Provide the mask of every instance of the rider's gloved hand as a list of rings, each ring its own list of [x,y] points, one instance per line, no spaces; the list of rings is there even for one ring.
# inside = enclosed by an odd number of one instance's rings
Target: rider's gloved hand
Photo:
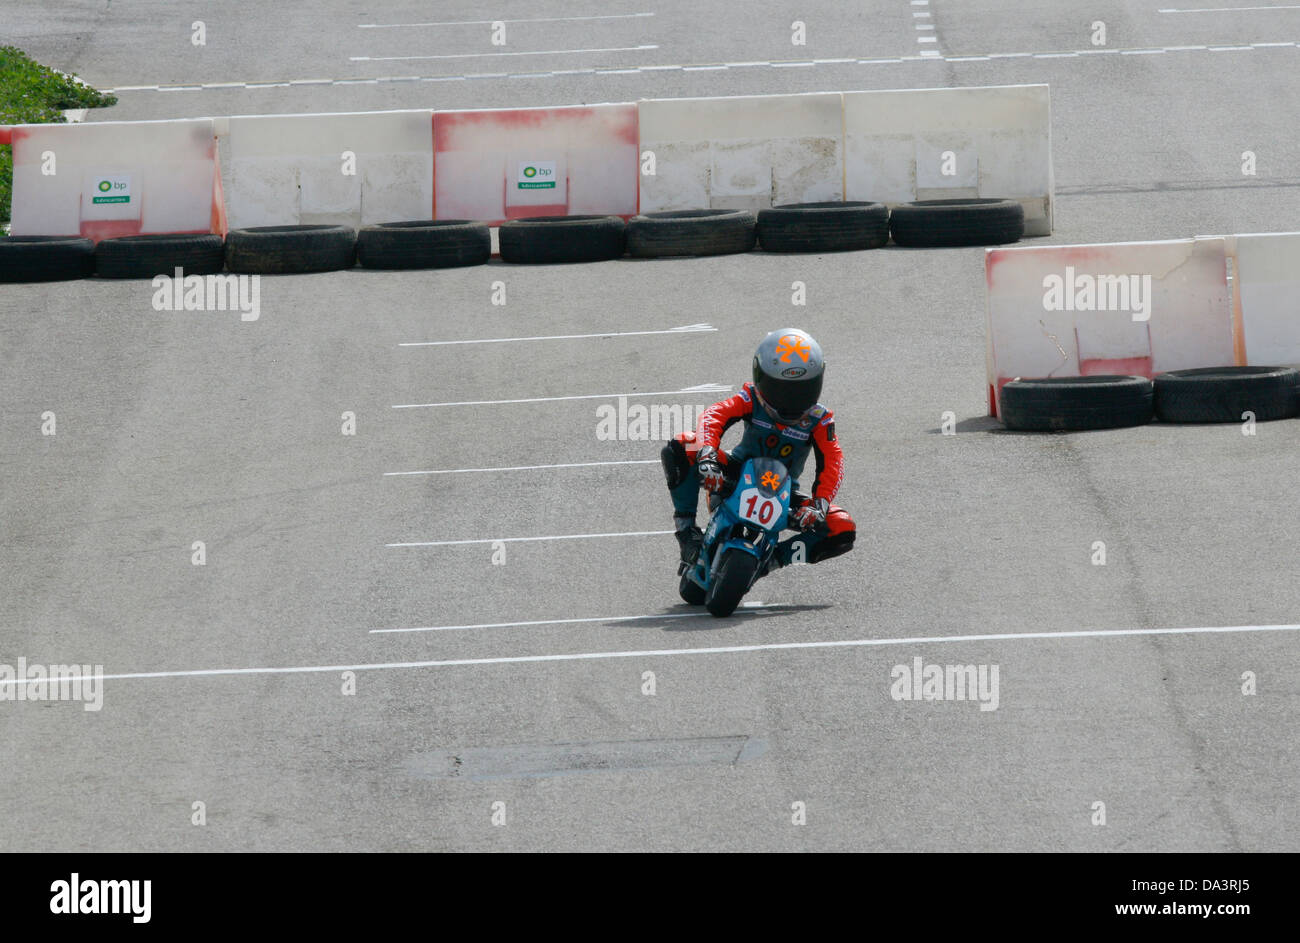
[[[790,514],[794,523],[800,530],[810,530],[824,522],[829,508],[829,502],[823,498],[819,498],[796,509]]]
[[[718,460],[716,448],[706,446],[698,449],[696,466],[698,475],[701,483],[704,488],[712,492],[718,491],[724,486],[725,478],[722,467]]]

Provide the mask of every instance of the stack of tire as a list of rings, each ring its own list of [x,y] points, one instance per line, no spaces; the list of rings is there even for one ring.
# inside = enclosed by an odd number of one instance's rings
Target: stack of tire
[[[915,202],[896,207],[892,213],[882,204],[850,201],[781,205],[755,213],[747,210],[701,209],[644,213],[625,221],[619,216],[553,216],[507,220],[499,229],[500,257],[507,263],[540,264],[604,261],[628,255],[634,258],[696,257],[750,252],[758,245],[768,252],[824,252],[875,249],[892,241],[901,246],[956,246],[1001,244],[1018,240],[1024,232],[1023,206],[1012,200],[970,199]],[[79,237],[20,236],[0,238],[0,281],[45,281],[88,277],[149,278],[181,269],[185,274],[283,274],[334,271],[359,265],[375,269],[431,269],[485,264],[491,255],[490,231],[485,223],[466,220],[414,220],[365,226],[358,232],[344,225],[266,226],[231,230],[225,240],[214,234],[170,234],[129,236],[102,240],[98,245]]]
[[[1153,380],[1142,377],[1110,375],[1012,380],[1001,388],[999,415],[1007,429],[1021,431],[1077,431],[1137,426],[1156,419],[1168,423],[1239,423],[1252,420],[1258,422],[1290,418],[1300,414],[1300,372],[1290,367],[1248,366],[1221,366],[1165,372]]]
[[[1015,200],[968,199],[920,201],[898,206],[892,213],[883,204],[853,201],[786,204],[759,211],[714,209],[696,209],[643,213],[625,222],[619,216],[549,216],[505,221],[498,231],[502,261],[521,264],[589,262],[617,259],[626,254],[634,258],[695,257],[750,252],[757,246],[769,252],[805,253],[866,250],[884,247],[892,237],[897,245],[942,247],[1002,244],[1019,240],[1024,234],[1024,207]]]

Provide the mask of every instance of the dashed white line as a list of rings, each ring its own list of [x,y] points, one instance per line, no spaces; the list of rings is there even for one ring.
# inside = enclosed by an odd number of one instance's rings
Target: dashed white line
[[[424,470],[397,472],[385,472],[383,476],[419,476],[449,474],[503,472],[607,466],[652,464],[659,465],[660,461],[656,459],[628,460],[549,464],[474,468]]]
[[[390,24],[357,24],[357,28],[368,29],[411,28],[474,25],[491,25],[497,22],[510,23],[532,23],[644,18],[656,16],[653,12],[641,12],[641,13],[590,15],[493,20],[425,22]]]
[[[499,343],[604,338],[653,335],[677,335],[710,332],[716,332],[717,328],[705,323],[700,323],[670,329],[561,335],[491,338],[484,339],[413,342],[399,343],[399,347],[453,346],[461,345],[490,344]]]
[[[520,537],[505,537],[415,542],[398,542],[385,544],[386,548],[405,548],[486,544],[518,542],[542,542],[585,539],[602,539],[668,535],[674,533],[671,529],[660,531],[630,532],[620,532]]]
[[[388,670],[604,660],[827,649],[986,642],[1214,634],[1264,633],[1300,630],[1300,625],[1272,625],[1183,628],[1073,631],[1061,632],[1008,633],[979,635],[789,642],[728,646],[503,656],[495,657],[330,665],[201,669],[103,674],[94,680],[127,680],[168,678],[333,673],[348,671]],[[11,687],[21,684],[48,683],[46,679],[0,679],[0,686]],[[70,682],[92,680],[88,677],[77,676],[65,679]]]
[[[351,56],[348,60],[358,62],[391,61],[435,60],[546,55],[560,55],[652,50],[660,47],[654,44],[636,46],[551,50],[448,54],[409,56]]]
[[[641,392],[626,392],[606,394],[590,394],[479,401],[466,401],[394,405],[390,408],[399,409],[519,404],[576,400],[629,398],[655,396],[677,396],[685,394],[727,392],[731,388],[718,384],[704,384],[700,386],[671,391]]]
[[[1282,6],[1250,6],[1223,8],[1188,8],[1184,9],[1172,8],[1166,8],[1158,9],[1157,13],[1166,14],[1214,13],[1229,12],[1266,11],[1283,10],[1295,10],[1300,9],[1300,5],[1284,5]]]
[[[381,84],[401,81],[446,82],[518,78],[523,77],[546,78],[562,75],[615,75],[678,71],[714,71],[754,67],[782,68],[791,65],[832,65],[854,63],[862,65],[894,64],[934,59],[953,63],[1024,58],[1061,58],[1101,54],[1148,55],[1180,51],[1244,51],[1262,48],[1293,47],[1295,42],[1265,42],[1246,45],[1208,47],[1204,45],[1182,45],[1148,49],[1086,49],[1062,51],[997,53],[945,56],[933,50],[919,50],[920,56],[843,59],[822,59],[790,61],[753,61],[700,65],[652,65],[613,69],[550,70],[531,73],[488,73],[390,78],[293,80],[286,82],[226,82],[197,85],[138,85],[107,88],[102,91],[116,93],[142,91],[154,92],[253,89],[306,85],[328,85]],[[918,41],[938,42],[934,37],[918,37]]]

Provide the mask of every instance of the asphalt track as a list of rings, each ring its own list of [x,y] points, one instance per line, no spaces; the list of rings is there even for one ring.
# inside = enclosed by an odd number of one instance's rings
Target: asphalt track
[[[1294,473],[1300,422],[1205,428],[1148,427],[1077,435],[1010,435],[985,416],[982,251],[890,249],[841,255],[709,259],[263,278],[260,316],[153,311],[148,284],[87,281],[0,289],[0,663],[99,663],[110,676],[99,713],[71,704],[0,703],[0,850],[1295,850],[1300,847],[1297,528]],[[1300,10],[1164,14],[1159,3],[758,3],[608,2],[581,9],[565,3],[429,4],[67,3],[9,0],[0,37],[121,97],[91,120],[410,107],[522,106],[671,96],[1050,82],[1058,225],[1052,243],[1297,229]],[[671,525],[654,443],[597,439],[598,407],[623,392],[632,403],[702,405],[716,396],[677,390],[743,381],[756,340],[787,323],[810,329],[829,354],[826,393],[849,464],[841,499],[861,528],[850,556],[767,578],[736,617],[716,621],[678,604],[674,571]],[[892,667],[924,662],[999,666],[1000,706],[891,699]],[[492,52],[486,26],[366,26],[588,15],[612,18],[508,25],[509,51],[657,48],[496,58],[377,60]],[[699,323],[716,331],[405,347],[420,342],[666,330]],[[1105,21],[1111,53],[1089,51],[1092,21]],[[792,20],[808,23],[808,46],[789,45]],[[1259,176],[1241,176],[1242,151],[1257,152]],[[207,22],[208,46],[189,45],[195,19]],[[791,307],[793,281],[807,283],[807,307]],[[57,414],[57,436],[40,435],[42,412]],[[393,407],[546,398],[502,405]],[[206,566],[191,565],[193,541],[206,542]],[[1259,693],[1242,695],[1242,673],[1255,672]],[[356,435],[340,435],[344,411],[356,414]],[[1092,565],[1094,541],[1106,543],[1107,565]],[[958,434],[939,434],[947,410]]]

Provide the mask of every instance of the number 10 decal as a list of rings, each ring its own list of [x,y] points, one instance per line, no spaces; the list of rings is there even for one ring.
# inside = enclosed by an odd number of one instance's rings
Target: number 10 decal
[[[740,495],[740,515],[747,520],[754,521],[766,527],[771,524],[776,515],[777,505],[772,499],[763,496],[755,489],[748,489]]]

